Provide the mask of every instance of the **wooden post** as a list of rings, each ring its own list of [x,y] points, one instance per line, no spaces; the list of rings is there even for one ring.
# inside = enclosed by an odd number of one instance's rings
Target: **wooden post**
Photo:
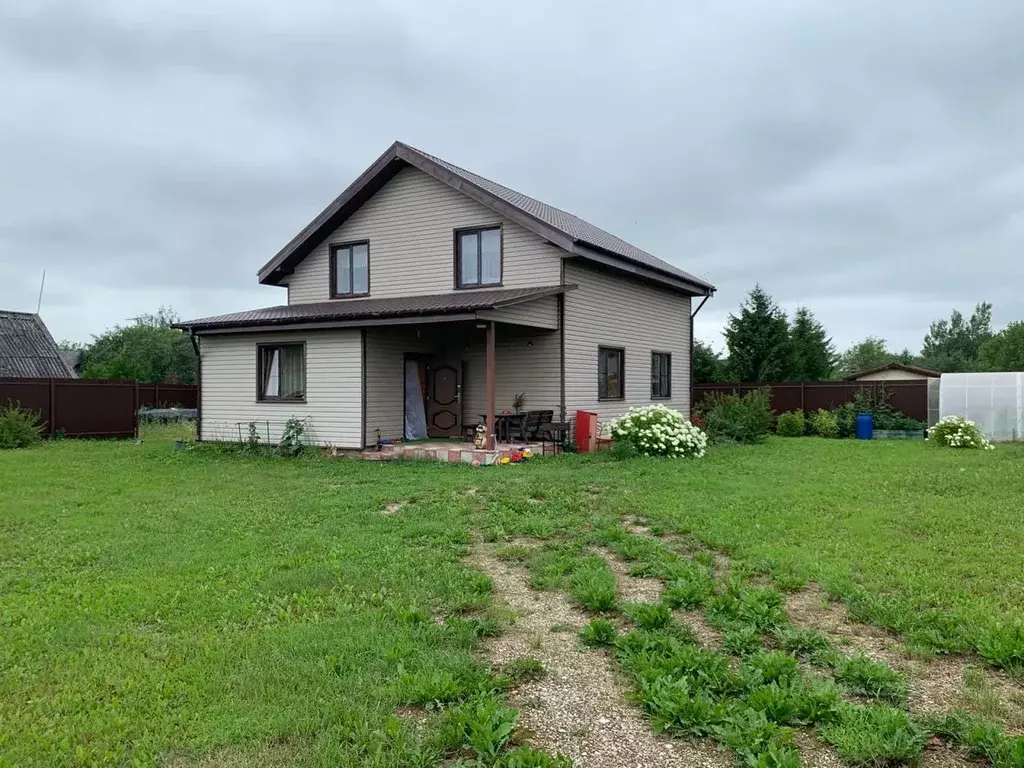
[[[495,415],[496,404],[495,385],[495,321],[488,321],[486,335],[486,360],[485,365],[487,424],[487,447],[492,451],[495,447],[496,438]]]

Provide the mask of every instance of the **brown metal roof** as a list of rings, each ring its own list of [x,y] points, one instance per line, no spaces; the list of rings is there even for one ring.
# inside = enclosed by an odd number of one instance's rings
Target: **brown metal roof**
[[[650,270],[651,274],[641,273],[644,277],[662,278],[679,288],[701,295],[714,292],[714,286],[572,214],[518,192],[401,142],[396,142],[338,197],[258,272],[261,283],[275,284],[332,231],[339,226],[403,167],[414,166],[576,255],[602,262],[607,256],[612,260]]]
[[[876,373],[888,370],[898,370],[935,378],[941,377],[941,372],[916,366],[893,362],[888,364],[883,365],[859,371],[844,377],[844,380],[855,380],[862,376]]]
[[[329,321],[352,321],[410,317],[491,310],[523,303],[547,296],[563,293],[576,287],[567,285],[532,288],[482,290],[465,290],[453,293],[373,299],[351,299],[276,306],[180,322],[175,327],[193,330],[236,327],[285,325]]]
[[[65,363],[55,341],[38,314],[0,310],[0,377],[37,378],[76,378],[75,371]]]

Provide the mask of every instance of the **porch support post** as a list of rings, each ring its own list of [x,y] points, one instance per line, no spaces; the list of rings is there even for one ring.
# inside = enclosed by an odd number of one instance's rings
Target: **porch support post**
[[[486,332],[486,360],[485,365],[486,399],[487,441],[488,449],[494,450],[496,439],[495,410],[496,406],[495,383],[495,321],[488,321]]]

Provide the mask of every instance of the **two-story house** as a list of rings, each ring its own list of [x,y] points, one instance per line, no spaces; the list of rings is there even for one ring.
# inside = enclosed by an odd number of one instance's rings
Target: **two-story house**
[[[200,440],[238,440],[253,421],[275,441],[288,418],[305,419],[311,441],[340,448],[363,448],[388,438],[460,436],[466,423],[490,423],[493,436],[493,414],[511,408],[516,393],[525,393],[527,409],[552,410],[558,419],[571,420],[577,409],[596,411],[603,420],[622,414],[631,406],[659,402],[689,413],[693,298],[712,296],[713,286],[572,215],[401,143],[394,144],[258,272],[259,283],[287,288],[287,304],[180,323],[194,339],[200,358]]]

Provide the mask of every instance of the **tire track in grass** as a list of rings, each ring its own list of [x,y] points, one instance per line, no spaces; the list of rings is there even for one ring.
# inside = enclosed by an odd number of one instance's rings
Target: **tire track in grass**
[[[786,596],[786,611],[794,625],[817,630],[825,635],[841,649],[859,652],[873,660],[886,663],[907,677],[909,684],[908,709],[916,714],[942,714],[958,707],[979,714],[1000,724],[1009,732],[1024,733],[1024,692],[1019,684],[1006,674],[987,666],[979,659],[973,662],[969,657],[955,655],[941,656],[928,660],[914,659],[903,651],[900,638],[885,629],[850,619],[843,604],[833,600],[817,586],[812,585]],[[983,695],[989,703],[983,712],[979,711],[979,700]],[[972,697],[968,685],[968,680],[981,693]]]
[[[729,768],[729,758],[708,745],[676,741],[663,736],[655,737],[639,710],[627,701],[628,685],[608,655],[580,651],[576,634],[591,619],[562,593],[531,591],[526,570],[496,558],[488,545],[474,545],[467,563],[491,576],[495,601],[519,616],[502,636],[486,640],[485,647],[492,662],[500,666],[521,658],[536,658],[548,670],[542,679],[523,683],[509,695],[510,704],[520,709],[519,724],[535,747],[571,757],[576,768],[684,768]]]

